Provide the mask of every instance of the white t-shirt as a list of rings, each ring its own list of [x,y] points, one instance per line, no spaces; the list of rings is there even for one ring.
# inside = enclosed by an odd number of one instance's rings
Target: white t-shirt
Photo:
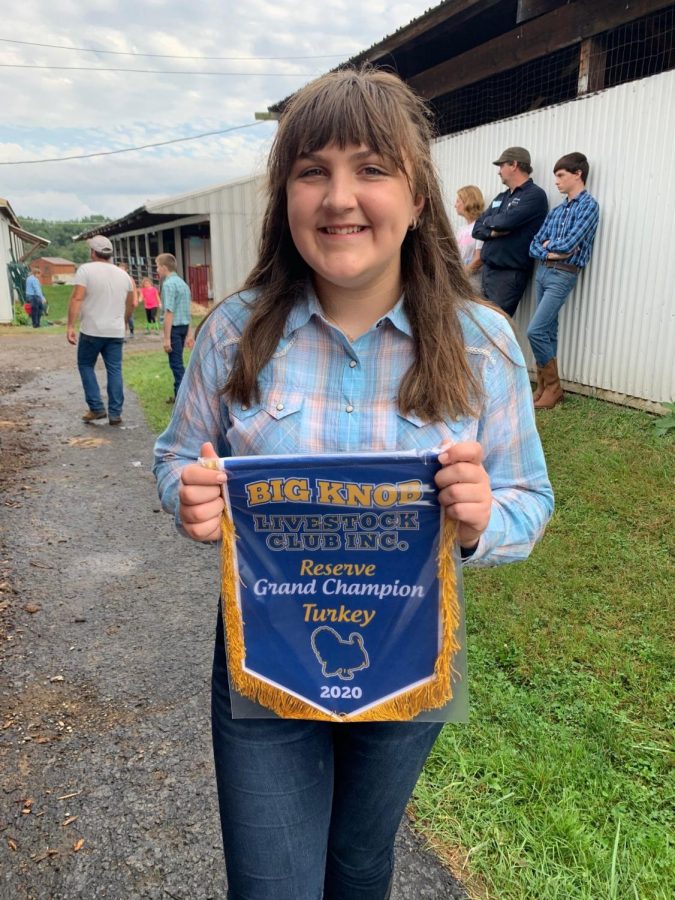
[[[134,289],[129,275],[113,263],[94,261],[80,265],[75,275],[74,284],[84,286],[86,293],[81,309],[81,318],[80,331],[88,336],[125,338],[125,306],[128,293]]]

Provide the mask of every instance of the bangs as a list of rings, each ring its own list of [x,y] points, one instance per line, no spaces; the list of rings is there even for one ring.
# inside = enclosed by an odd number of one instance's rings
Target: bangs
[[[270,162],[278,178],[285,181],[294,163],[300,156],[320,150],[333,143],[343,151],[349,145],[364,145],[370,150],[393,163],[398,169],[405,172],[405,159],[415,156],[414,149],[419,140],[417,129],[411,129],[410,101],[404,92],[399,89],[400,81],[395,76],[382,72],[370,73],[368,78],[358,71],[347,71],[322,78],[309,85],[292,99],[282,117]],[[427,122],[423,120],[422,127],[428,128]]]

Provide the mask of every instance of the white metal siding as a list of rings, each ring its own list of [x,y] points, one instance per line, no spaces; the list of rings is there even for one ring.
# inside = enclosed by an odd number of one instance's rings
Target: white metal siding
[[[503,188],[491,163],[508,146],[519,145],[528,148],[533,158],[534,180],[547,191],[552,206],[561,200],[553,182],[552,164],[565,153],[577,150],[587,154],[592,168],[587,186],[600,203],[601,219],[591,262],[562,311],[559,340],[559,363],[564,380],[608,393],[616,399],[666,402],[675,399],[675,245],[671,215],[675,209],[675,70],[566,103],[437,140],[433,151],[446,193],[446,202],[455,226],[463,223],[452,209],[457,189],[466,183],[481,186],[487,202]],[[532,287],[518,309],[516,321],[523,336],[534,307]],[[521,342],[529,363],[534,362],[524,337]]]
[[[12,260],[11,253],[9,227],[6,219],[0,213],[0,324],[10,323],[13,317],[12,302],[12,294],[7,266]]]
[[[255,262],[261,222],[264,210],[263,178],[253,176],[207,190],[147,205],[147,210],[157,213],[174,213],[178,216],[191,216],[203,214],[209,217],[210,225],[212,278],[214,294],[214,300],[218,301],[240,287]]]

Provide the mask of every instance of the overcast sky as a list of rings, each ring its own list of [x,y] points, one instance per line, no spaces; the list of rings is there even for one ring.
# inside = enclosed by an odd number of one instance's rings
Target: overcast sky
[[[391,34],[433,5],[429,0],[339,0],[303,3],[295,0],[192,0],[186,3],[175,0],[19,0],[8,5],[0,26],[0,163],[77,155],[125,148],[254,123],[254,113],[282,99],[308,81]],[[260,123],[229,134],[117,155],[28,165],[0,165],[0,192],[18,215],[65,220],[97,213],[118,217],[151,200],[262,171],[275,124]],[[153,69],[151,74],[137,72],[69,71],[55,67]],[[103,50],[200,58],[182,59],[103,53]],[[236,75],[189,75],[172,72],[240,72]],[[64,46],[69,49],[33,46],[26,42]],[[246,59],[203,59],[207,57],[250,57]],[[97,53],[72,49],[93,47]]]

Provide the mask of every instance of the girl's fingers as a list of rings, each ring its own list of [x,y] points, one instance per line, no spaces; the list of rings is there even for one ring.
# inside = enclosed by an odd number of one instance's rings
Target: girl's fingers
[[[203,542],[210,541],[215,541],[219,540],[221,536],[220,527],[220,518],[209,522],[194,524],[184,524],[184,528],[187,534],[194,540]]]
[[[193,506],[212,501],[221,497],[221,489],[219,485],[182,485],[179,489],[179,499],[182,504]]]
[[[181,471],[181,481],[183,485],[221,485],[228,479],[224,472],[213,469],[208,469],[198,463],[186,465]]]
[[[183,523],[193,524],[202,523],[212,520],[219,519],[224,507],[224,503],[222,498],[218,498],[213,501],[196,505],[180,505],[180,516]]]

